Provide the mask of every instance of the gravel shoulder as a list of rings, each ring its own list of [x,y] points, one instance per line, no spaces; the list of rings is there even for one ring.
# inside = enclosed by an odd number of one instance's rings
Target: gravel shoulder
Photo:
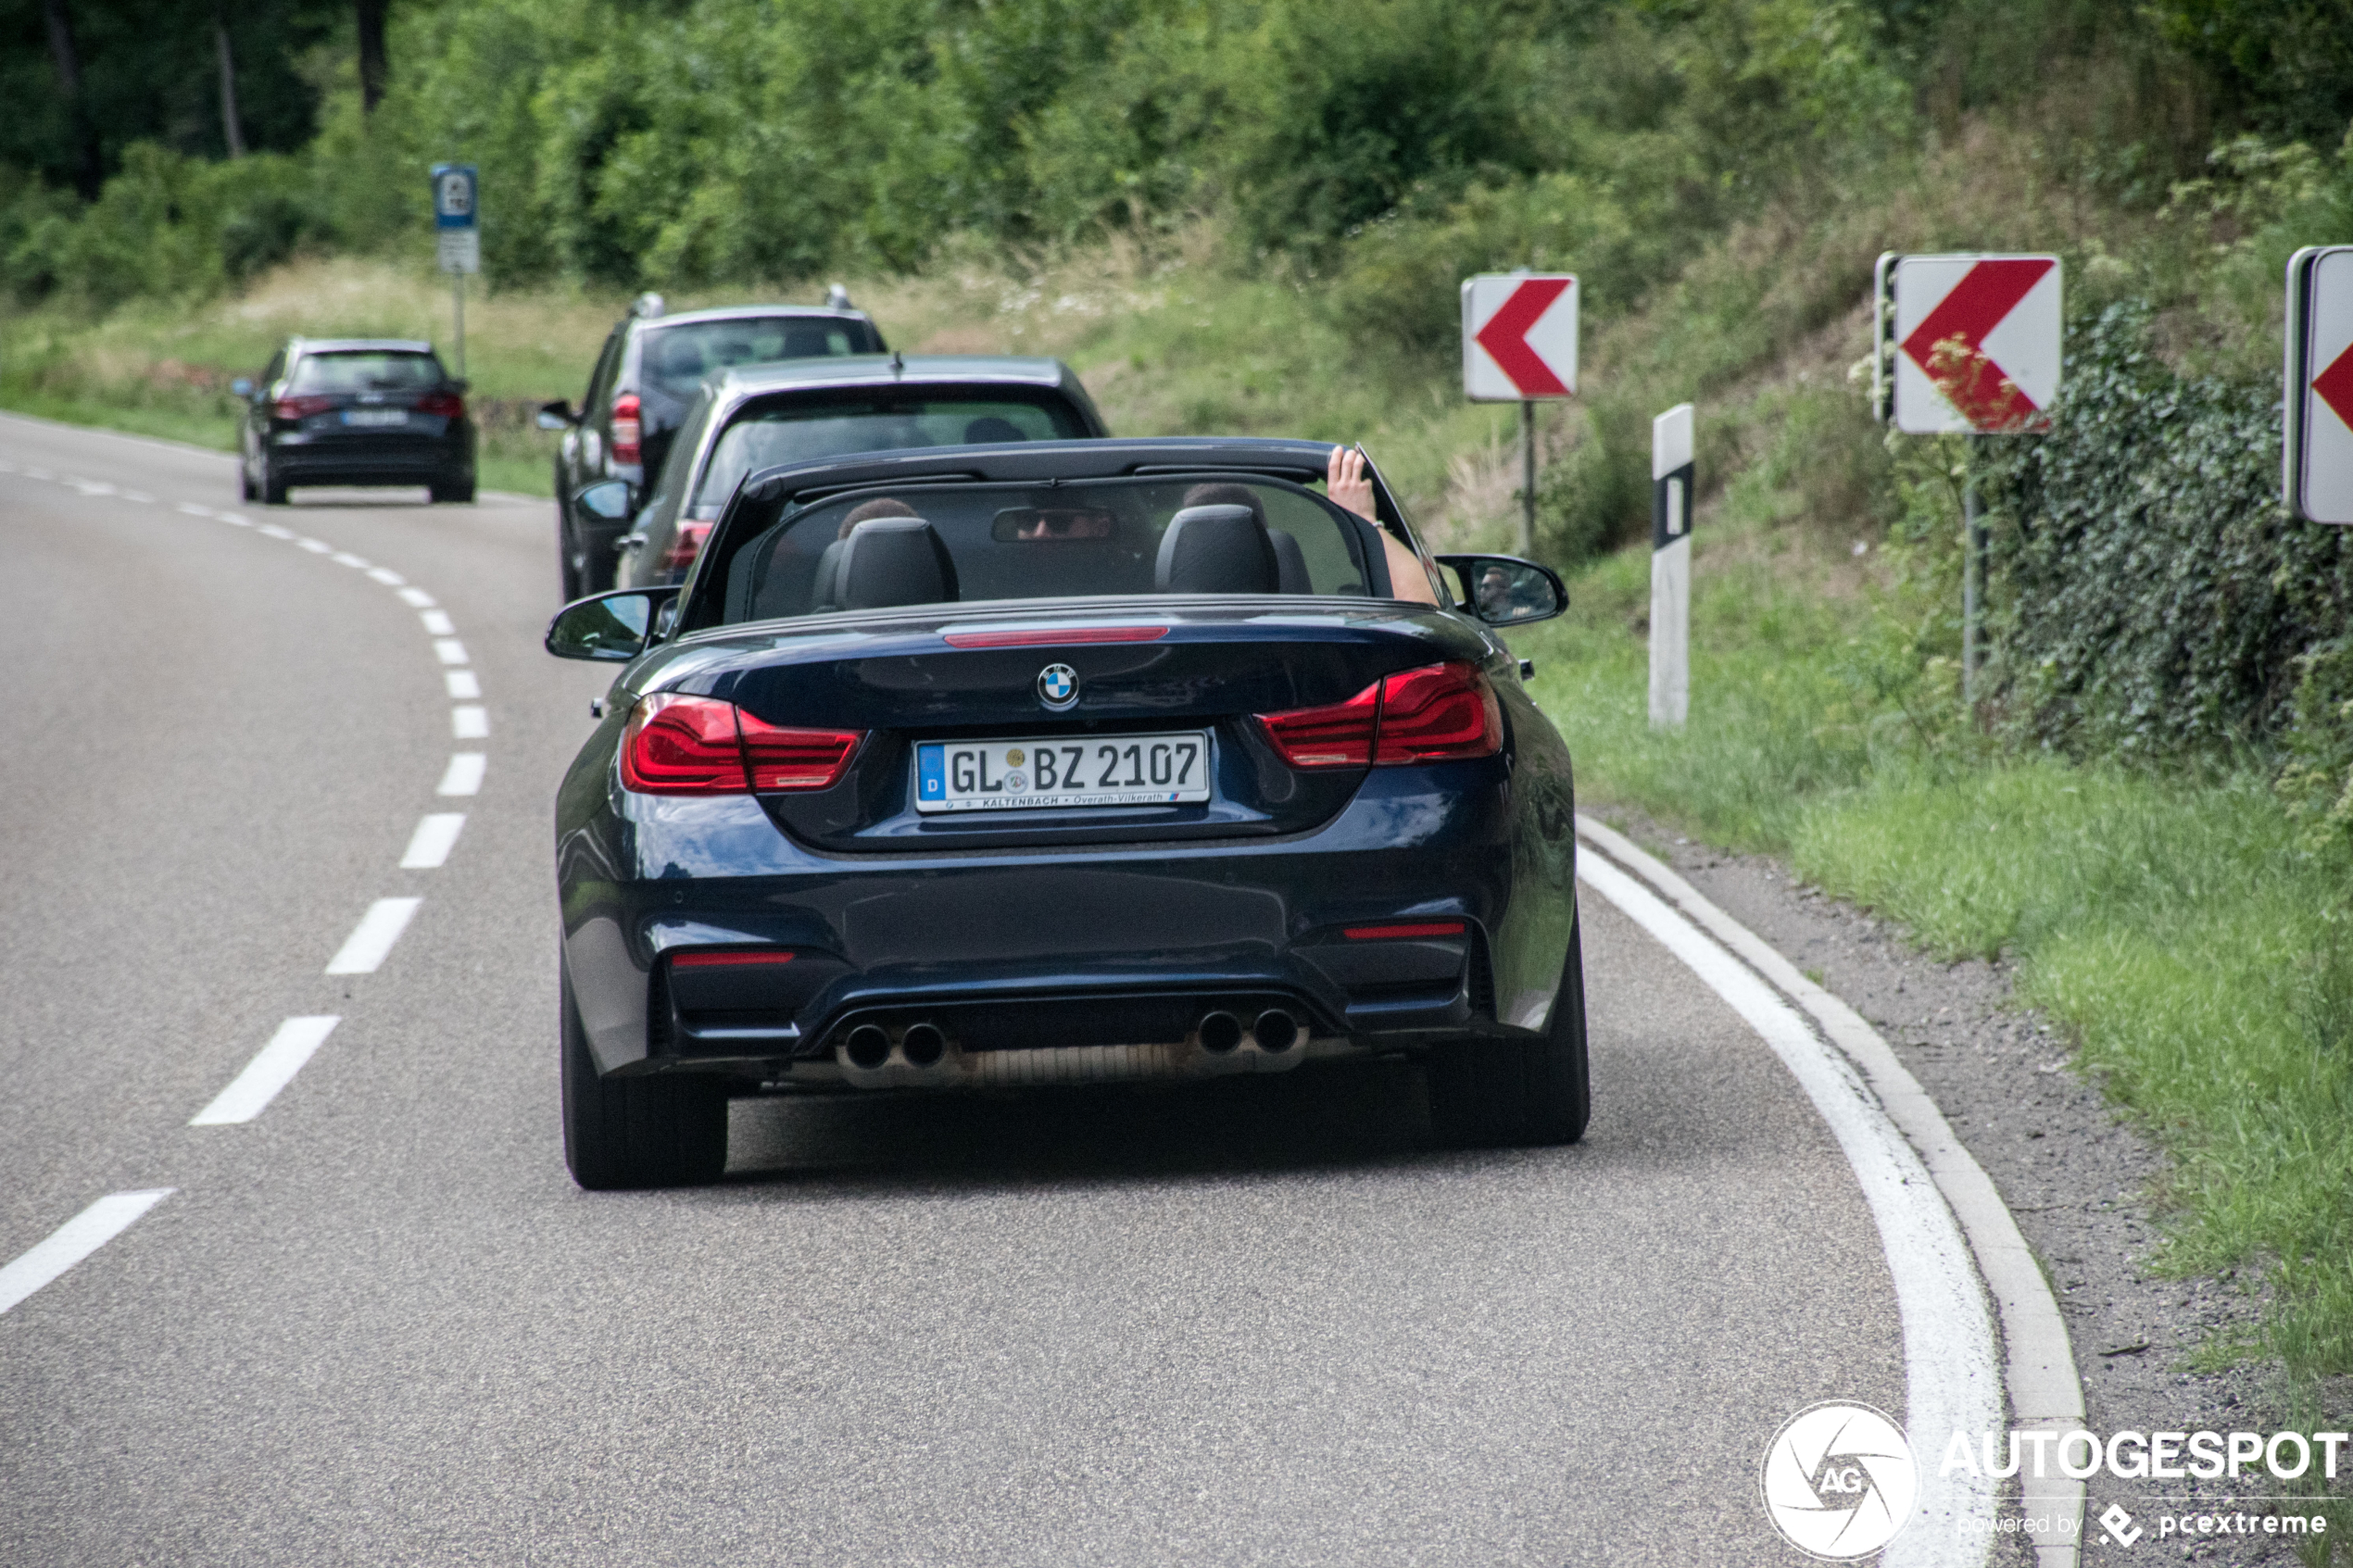
[[[1869,1020],[1939,1106],[1965,1145],[1994,1182],[2041,1262],[2067,1321],[2093,1430],[2272,1430],[2284,1425],[2278,1365],[2261,1360],[2210,1373],[2191,1364],[2201,1346],[2252,1336],[2264,1309],[2259,1284],[2252,1279],[2181,1277],[2157,1272],[2164,1219],[2157,1198],[2168,1162],[2081,1072],[2072,1048],[2050,1022],[2014,1002],[2012,966],[1978,960],[1944,963],[1916,947],[1900,928],[1821,894],[1771,857],[1733,855],[1696,842],[1630,809],[1585,808],[1670,865],[1702,893]],[[2261,1537],[2158,1544],[2152,1532],[2126,1549],[2108,1541],[2094,1522],[2114,1501],[2142,1520],[2167,1509],[2263,1512],[2249,1480],[2164,1483],[2163,1502],[2148,1486],[2099,1475],[2087,1482],[2085,1564],[2178,1560],[2288,1565],[2298,1560],[2285,1541]]]

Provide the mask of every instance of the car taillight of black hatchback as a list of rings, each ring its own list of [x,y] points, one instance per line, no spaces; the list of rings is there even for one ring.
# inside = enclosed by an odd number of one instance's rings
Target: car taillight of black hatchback
[[[863,738],[865,732],[787,728],[769,724],[725,700],[658,692],[641,698],[633,709],[620,754],[623,785],[641,794],[706,796],[824,789],[838,782]]]
[[[1268,739],[1292,768],[1313,770],[1384,766],[1483,758],[1501,751],[1503,734],[1500,706],[1491,685],[1477,666],[1466,660],[1452,660],[1391,674],[1340,703],[1257,716]]]

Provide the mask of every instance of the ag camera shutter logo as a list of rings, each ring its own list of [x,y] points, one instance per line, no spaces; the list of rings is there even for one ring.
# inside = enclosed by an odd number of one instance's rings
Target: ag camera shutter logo
[[[1886,1546],[1907,1521],[1917,1497],[1918,1473],[1910,1447],[1902,1428],[1882,1411],[1862,1403],[1832,1400],[1807,1407],[1786,1421],[1768,1445],[1761,1469],[1761,1487],[1768,1514],[1782,1537],[1800,1550],[1819,1560],[1841,1561],[1865,1557]]]

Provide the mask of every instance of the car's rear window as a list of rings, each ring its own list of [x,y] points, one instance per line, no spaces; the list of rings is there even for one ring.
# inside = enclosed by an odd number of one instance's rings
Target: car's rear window
[[[429,353],[378,351],[340,351],[307,354],[297,361],[290,386],[291,392],[327,395],[426,390],[440,385],[447,378],[437,357]]]
[[[731,554],[720,595],[725,622],[910,604],[1153,594],[1277,593],[1358,596],[1387,591],[1386,570],[1374,527],[1302,488],[1261,476],[1227,479],[1131,479],[1065,482],[1057,485],[934,483],[861,491],[788,515]],[[1176,546],[1167,546],[1172,525],[1183,531]]]
[[[641,350],[642,375],[654,387],[681,401],[691,398],[705,375],[733,366],[806,358],[834,357],[879,352],[880,343],[867,323],[843,319],[776,317],[770,316],[680,323],[648,331]]]
[[[1058,399],[1049,402],[1010,397],[997,388],[967,393],[927,392],[917,396],[855,393],[746,407],[721,434],[689,503],[690,516],[713,517],[747,473],[769,467],[862,452],[954,445],[980,445],[1028,440],[1082,439],[1091,435],[1074,408]]]

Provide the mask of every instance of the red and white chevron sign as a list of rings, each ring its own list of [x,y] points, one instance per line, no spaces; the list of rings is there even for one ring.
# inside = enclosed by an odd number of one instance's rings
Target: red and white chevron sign
[[[2028,433],[2048,430],[2061,370],[2061,268],[2057,257],[2030,255],[1897,256],[1886,282],[1893,312],[1893,414],[1897,429],[1913,433]]]
[[[2284,497],[2299,515],[2311,521],[2340,525],[2353,524],[2353,246],[2323,246],[2300,249],[2289,263],[2286,321],[2286,427],[2284,446]]]
[[[1516,401],[1566,398],[1574,395],[1577,376],[1578,287],[1575,276],[1517,273],[1473,276],[1461,285],[1465,395],[1473,400]]]

